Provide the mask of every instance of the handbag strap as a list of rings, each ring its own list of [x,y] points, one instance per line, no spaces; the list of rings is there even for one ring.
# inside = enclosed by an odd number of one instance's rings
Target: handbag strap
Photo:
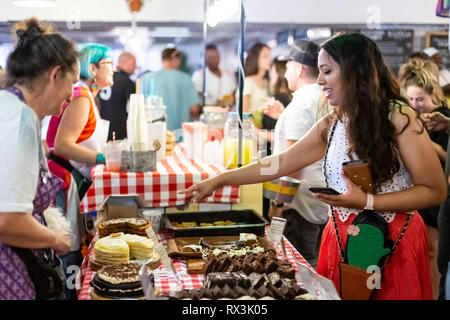
[[[407,217],[404,224],[399,236],[393,246],[390,253],[388,254],[384,260],[383,264],[381,268],[381,274],[385,268],[387,263],[394,251],[398,246],[405,233],[408,226],[412,217],[412,214],[407,214]]]
[[[405,233],[408,226],[413,215],[408,214],[406,220],[400,233],[390,252],[386,257],[381,268],[382,273],[384,269],[393,252],[398,246]],[[345,258],[345,252],[341,243],[335,214],[332,206],[330,204],[331,214],[335,230],[340,254],[341,262],[344,262]],[[332,126],[326,149],[324,158],[324,162],[323,167],[326,168],[327,166],[328,151],[333,137],[338,120],[336,120]],[[328,181],[325,173],[325,180],[328,188]]]
[[[345,252],[342,247],[339,234],[336,218],[334,212],[333,207],[334,206],[330,205],[331,214],[336,234],[337,240],[341,261],[342,262],[344,262]],[[325,153],[323,166],[326,170],[327,164],[327,162],[329,147],[333,138],[335,130],[337,123],[337,119],[333,124],[331,128],[330,136],[329,136],[327,145]],[[328,188],[329,186],[328,181],[325,173],[325,179],[327,186]]]
[[[68,170],[71,174],[74,169],[74,168],[70,163],[70,162],[65,159],[62,158],[51,152],[48,155],[48,159],[53,161],[62,167],[67,170]]]
[[[35,258],[33,253],[30,249],[14,247],[15,246],[10,246],[10,247],[21,259],[25,264],[27,266],[31,265],[33,263],[36,258]]]

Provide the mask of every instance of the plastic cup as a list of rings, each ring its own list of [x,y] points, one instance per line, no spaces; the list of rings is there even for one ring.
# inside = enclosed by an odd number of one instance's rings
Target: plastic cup
[[[115,141],[111,141],[105,144],[104,152],[106,165],[106,169],[107,171],[116,172],[120,172],[121,162],[121,147],[119,142]]]
[[[161,211],[157,210],[144,210],[142,213],[143,216],[145,220],[150,221],[152,224],[153,229],[155,233],[159,233],[162,217],[163,213]]]

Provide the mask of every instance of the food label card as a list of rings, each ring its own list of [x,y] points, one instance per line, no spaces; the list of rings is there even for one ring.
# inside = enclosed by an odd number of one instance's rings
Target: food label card
[[[283,218],[277,217],[273,217],[268,231],[268,240],[271,241],[281,242],[282,240],[284,228],[285,228],[287,220]]]
[[[159,243],[159,240],[152,227],[150,227],[146,229],[147,236],[152,240],[155,246]]]
[[[160,256],[161,260],[161,261],[166,269],[174,274],[178,280],[178,275],[170,257],[168,256],[167,252],[161,243],[158,243],[155,248],[156,253]]]
[[[156,298],[155,296],[153,284],[152,284],[150,276],[147,271],[147,266],[143,265],[139,273],[140,279],[145,296],[147,300],[155,300]]]

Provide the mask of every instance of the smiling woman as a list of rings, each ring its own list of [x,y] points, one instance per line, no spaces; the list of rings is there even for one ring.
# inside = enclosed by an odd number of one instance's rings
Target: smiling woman
[[[196,184],[182,192],[200,201],[210,195],[216,189],[225,185],[249,184],[271,180],[291,174],[325,157],[323,169],[329,187],[338,191],[340,195],[315,194],[316,198],[330,204],[334,222],[330,219],[323,232],[317,271],[334,282],[336,289],[340,289],[340,264],[345,256],[338,248],[346,249],[347,239],[347,229],[361,210],[371,207],[388,222],[388,238],[395,240],[399,238],[400,231],[408,220],[407,229],[397,249],[390,257],[382,274],[381,287],[373,295],[373,299],[431,299],[432,295],[425,227],[421,216],[415,213],[417,209],[441,203],[445,199],[446,183],[440,164],[421,122],[411,108],[407,106],[400,94],[400,88],[383,60],[380,50],[373,41],[361,34],[341,34],[330,39],[323,45],[319,55],[318,64],[320,71],[317,82],[324,87],[331,105],[336,107],[335,111],[320,119],[306,135],[281,154],[265,158],[264,164],[270,163],[274,174],[266,174],[260,162],[226,172]],[[369,195],[359,188],[342,172],[342,162],[358,159],[367,160],[374,180],[376,195]],[[380,266],[387,260],[380,260]]]
[[[59,191],[56,205],[65,211],[72,224],[72,230],[76,231],[72,238],[71,253],[62,259],[66,266],[72,264],[81,265],[80,245],[85,233],[84,228],[80,228],[81,217],[79,213],[79,203],[90,184],[90,171],[95,164],[105,164],[105,159],[102,153],[103,147],[106,142],[109,128],[109,121],[101,119],[99,112],[95,103],[94,98],[102,88],[113,85],[113,74],[115,69],[112,62],[112,56],[110,47],[99,44],[90,43],[83,46],[79,52],[80,68],[80,82],[74,87],[71,101],[65,106],[61,115],[52,117],[49,124],[46,141],[50,150],[48,163],[51,171],[65,182]]]

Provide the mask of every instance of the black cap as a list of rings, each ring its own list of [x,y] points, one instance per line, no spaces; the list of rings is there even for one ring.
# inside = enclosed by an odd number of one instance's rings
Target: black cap
[[[317,65],[319,49],[319,46],[313,42],[307,41],[295,45],[290,48],[292,48],[290,52],[287,56],[276,58],[279,60],[291,61],[295,61],[301,64],[316,67]]]

